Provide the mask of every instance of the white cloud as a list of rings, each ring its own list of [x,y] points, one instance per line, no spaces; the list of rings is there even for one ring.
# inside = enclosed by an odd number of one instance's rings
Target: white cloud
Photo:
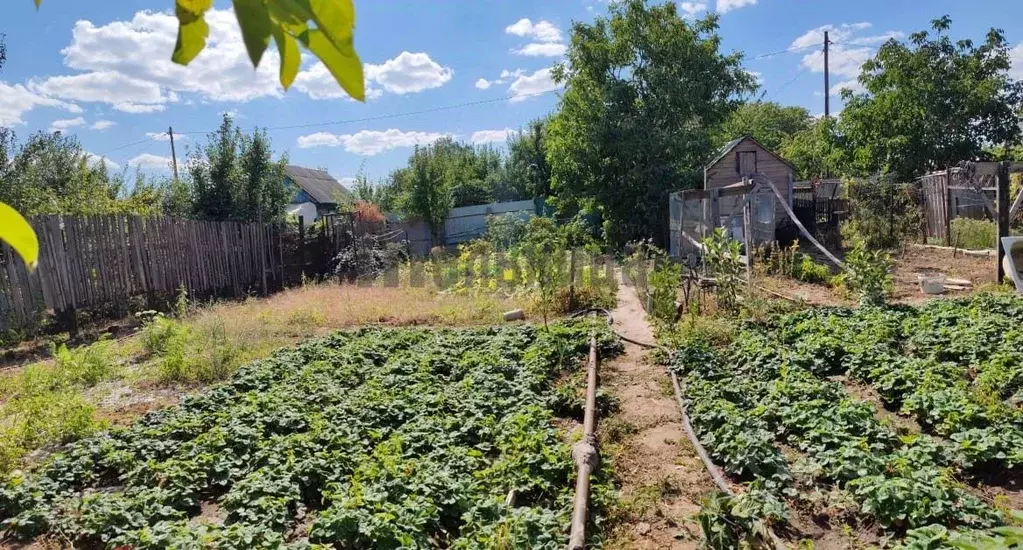
[[[138,114],[160,112],[165,110],[166,106],[161,104],[151,105],[145,105],[127,102],[123,103],[117,103],[113,105],[114,109],[125,113]]]
[[[385,131],[362,130],[354,134],[346,134],[340,135],[327,132],[321,132],[299,137],[297,145],[301,148],[324,147],[343,147],[347,152],[369,156],[375,155],[391,149],[429,144],[448,135],[443,133],[414,131],[406,132],[396,129],[389,129]]]
[[[680,8],[687,17],[691,17],[695,16],[699,12],[707,10],[707,4],[703,2],[690,2],[687,1],[679,3]]]
[[[840,96],[843,89],[849,89],[854,93],[860,93],[865,91],[864,87],[857,79],[853,78],[837,83],[829,90],[829,94],[833,96]]]
[[[404,51],[396,57],[378,65],[368,63],[364,65],[364,73],[366,81],[366,95],[368,99],[377,99],[385,91],[398,94],[412,93],[442,86],[452,78],[454,70],[450,68],[442,66],[430,58],[428,54],[422,52],[412,53]],[[348,95],[342,90],[328,70],[321,62],[317,61],[298,74],[294,86],[314,99],[350,99]],[[378,84],[383,90],[373,85]]]
[[[747,6],[756,5],[758,0],[717,0],[716,9],[720,14],[724,14],[730,11]]]
[[[146,136],[155,141],[162,142],[169,142],[170,138],[169,134],[166,132],[147,132]],[[184,134],[175,134],[175,142],[179,142],[188,141],[189,137]]]
[[[342,89],[326,67],[322,62],[316,61],[307,69],[300,71],[295,80],[294,87],[307,94],[310,98],[318,100],[337,99],[343,99],[353,101],[349,95]],[[365,91],[367,99],[375,99],[381,96],[383,92],[378,88],[373,87],[372,82],[367,80]]]
[[[365,73],[367,81],[373,81],[382,86],[385,91],[398,94],[417,92],[441,86],[451,79],[454,72],[451,68],[442,66],[431,59],[428,54],[420,52],[414,53],[404,51],[398,56],[379,65],[365,64]]]
[[[144,169],[155,169],[170,170],[171,158],[169,157],[156,155],[148,153],[144,153],[127,161],[127,165]]]
[[[20,84],[9,85],[4,82],[0,82],[0,125],[11,126],[25,124],[22,115],[36,107],[53,107],[60,108],[75,114],[81,113],[82,109],[76,105],[45,96],[31,90]]]
[[[510,85],[509,92],[511,96],[510,102],[518,102],[527,99],[531,96],[561,88],[561,85],[554,82],[551,73],[551,68],[544,68],[537,71],[530,75],[521,75]]]
[[[507,140],[510,135],[517,133],[518,132],[509,128],[498,130],[482,130],[474,132],[469,140],[474,143],[480,143],[503,142]]]
[[[338,182],[343,186],[350,189],[354,186],[357,181],[355,177],[343,177],[338,179]]]
[[[98,130],[102,131],[116,125],[117,123],[113,121],[107,120],[97,120],[89,127],[94,130]]]
[[[64,119],[54,120],[51,124],[49,130],[50,132],[65,131],[70,128],[85,125],[85,120],[82,116],[70,119]]]
[[[532,38],[541,42],[562,42],[562,37],[561,31],[554,25],[548,21],[542,20],[534,24],[527,18],[523,18],[515,23],[506,27],[505,32],[513,35]]]
[[[513,78],[517,78],[525,74],[525,70],[521,69],[517,69],[513,71],[503,70],[500,74],[500,78],[503,79]]]
[[[1023,43],[1021,43],[1010,50],[1010,58],[1011,66],[1009,74],[1010,78],[1017,80],[1023,80]]]
[[[519,49],[512,51],[513,53],[528,56],[542,56],[555,57],[564,55],[567,49],[566,45],[559,43],[531,43]]]
[[[863,35],[859,33],[873,26],[868,22],[860,22],[852,24],[824,25],[810,30],[794,40],[790,47],[795,48],[811,47],[819,44],[823,48],[824,32],[828,31],[830,40],[834,42],[829,49],[829,64],[831,73],[847,79],[854,79],[859,75],[862,64],[874,54],[874,49],[870,46],[879,44],[893,38],[898,39],[904,35],[898,31],[890,31],[873,35]],[[804,55],[801,61],[801,66],[815,72],[824,72],[824,60],[819,51],[813,51]]]
[[[170,100],[158,84],[129,77],[121,73],[110,71],[100,71],[68,76],[49,77],[42,81],[30,81],[29,86],[32,90],[44,95],[62,99],[87,102],[126,103],[145,105],[162,105]]]
[[[277,82],[279,62],[276,49],[268,49],[258,69],[254,70],[247,55],[233,11],[228,9],[212,9],[206,13],[205,19],[210,28],[206,49],[186,67],[174,63],[169,59],[175,43],[178,24],[177,18],[169,12],[142,11],[135,13],[130,21],[116,21],[99,26],[89,21],[78,21],[73,27],[71,44],[62,51],[65,65],[85,73],[69,77],[89,81],[92,94],[102,88],[108,95],[86,100],[128,105],[126,112],[152,112],[159,109],[153,106],[176,100],[172,92],[197,94],[204,99],[214,101],[246,101],[260,97],[280,96],[282,92]],[[54,85],[68,95],[74,94],[67,81],[58,81]]]
[[[484,78],[481,78],[476,81],[475,86],[477,89],[484,90],[488,89],[488,88],[497,81],[492,82]]]
[[[108,169],[120,170],[121,166],[119,164],[113,161],[108,158],[97,155],[90,152],[85,153],[88,164],[95,166],[104,161]]]

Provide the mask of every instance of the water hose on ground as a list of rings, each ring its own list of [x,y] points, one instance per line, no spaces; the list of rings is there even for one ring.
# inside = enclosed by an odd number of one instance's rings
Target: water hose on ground
[[[689,417],[683,394],[683,390],[675,372],[671,371],[670,374],[677,403],[681,412],[684,430],[690,442],[696,451],[715,484],[723,493],[734,498],[735,494],[721,472],[713,462],[696,434]],[[611,328],[612,332],[623,340],[645,348],[666,351],[663,347],[656,344],[641,342],[630,338]],[[787,550],[786,546],[769,525],[764,523],[764,530],[774,546],[777,550]],[[573,312],[569,317],[576,317],[590,313],[601,313],[607,317],[609,326],[613,325],[613,318],[610,312],[605,309],[595,308]],[[581,550],[583,546],[581,537],[579,546],[573,546],[574,539],[570,539],[569,550]],[[577,481],[576,505],[578,511],[579,499],[579,482]],[[595,339],[591,339],[591,356],[595,354]],[[576,519],[574,514],[572,532],[575,533]],[[587,416],[589,413],[589,393],[587,399]],[[573,456],[579,461],[574,448]],[[595,367],[593,371],[594,377],[596,373]],[[588,492],[588,480],[586,486]]]
[[[591,474],[598,468],[599,456],[595,434],[596,420],[596,404],[597,374],[598,363],[596,338],[595,334],[591,334],[589,357],[587,367],[587,384],[583,431],[583,438],[573,446],[572,456],[577,468],[576,488],[568,550],[583,550],[585,546],[585,528],[588,518],[589,486]]]

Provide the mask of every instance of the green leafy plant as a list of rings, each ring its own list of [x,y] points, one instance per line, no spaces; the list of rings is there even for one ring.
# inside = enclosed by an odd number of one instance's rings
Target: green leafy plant
[[[739,287],[742,282],[743,268],[740,256],[741,247],[738,241],[731,239],[723,228],[717,228],[703,240],[705,251],[704,260],[709,271],[715,279],[715,296],[719,307],[727,312],[734,313],[738,311],[737,295]]]
[[[444,330],[364,328],[310,341],[243,367],[230,381],[184,399],[181,405],[151,413],[134,424],[73,443],[30,472],[15,472],[0,478],[0,527],[11,537],[60,536],[68,545],[149,548],[166,547],[277,548],[303,528],[311,545],[383,548],[444,546],[450,548],[564,548],[574,488],[571,455],[548,406],[559,401],[556,381],[575,369],[589,349],[589,334],[596,332],[602,356],[612,356],[622,349],[603,322],[552,323],[547,331],[530,325],[463,330]],[[613,491],[605,472],[593,479],[593,543],[600,543],[601,497]],[[206,504],[217,504],[226,520],[218,525],[203,521],[201,511]],[[515,490],[516,505],[505,504],[508,492]]]
[[[682,265],[667,259],[656,262],[653,272],[649,276],[650,293],[652,300],[652,307],[651,316],[659,322],[674,325],[682,314],[677,303],[679,290],[682,285]]]
[[[549,315],[556,308],[556,299],[559,289],[565,284],[567,274],[566,241],[553,219],[542,217],[534,217],[527,223],[525,234],[518,247],[519,252],[525,261],[532,279],[535,281],[539,294],[538,301],[546,327]]]
[[[845,257],[846,269],[840,277],[844,284],[851,290],[858,293],[861,305],[879,305],[884,303],[886,295],[890,293],[893,287],[893,280],[891,274],[892,261],[889,254],[883,250],[869,250],[865,241],[860,240]]]

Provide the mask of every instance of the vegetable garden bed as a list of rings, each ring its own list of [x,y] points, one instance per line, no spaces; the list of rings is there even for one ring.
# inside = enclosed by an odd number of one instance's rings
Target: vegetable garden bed
[[[1009,509],[1018,502],[1023,462],[1023,324],[1023,300],[1009,295],[981,295],[966,299],[934,301],[918,309],[905,306],[855,309],[821,308],[783,316],[761,325],[746,325],[725,350],[695,340],[686,344],[674,355],[671,366],[684,380],[695,428],[716,462],[748,489],[742,509],[784,525],[791,510],[820,524],[851,525],[893,543],[904,543],[916,548],[939,548],[955,543],[1005,544],[1022,536],[1018,516]],[[884,407],[915,419],[925,432],[917,435],[879,419],[873,405],[851,397],[834,377],[839,375],[874,387]],[[727,547],[745,535],[727,526],[713,545]],[[705,514],[709,523],[731,512],[721,505]],[[724,518],[724,525],[741,525],[743,520]]]
[[[566,542],[573,492],[573,467],[568,446],[552,424],[555,410],[578,409],[569,392],[557,389],[555,380],[587,354],[590,331],[596,330],[603,355],[620,348],[604,324],[552,324],[550,331],[526,325],[496,329],[442,330],[364,329],[311,341],[243,367],[229,383],[216,386],[178,406],[149,414],[130,426],[73,444],[33,472],[10,474],[0,487],[0,521],[10,537],[26,539],[40,536],[80,547],[186,548],[327,547],[352,548],[504,547],[561,548]],[[598,526],[611,487],[603,473],[595,478],[591,523]]]

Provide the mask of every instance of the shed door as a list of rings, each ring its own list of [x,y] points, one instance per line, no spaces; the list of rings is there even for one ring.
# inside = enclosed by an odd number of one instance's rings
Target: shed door
[[[736,164],[738,174],[742,176],[749,176],[754,175],[757,171],[757,166],[756,151],[740,151],[736,153]]]

